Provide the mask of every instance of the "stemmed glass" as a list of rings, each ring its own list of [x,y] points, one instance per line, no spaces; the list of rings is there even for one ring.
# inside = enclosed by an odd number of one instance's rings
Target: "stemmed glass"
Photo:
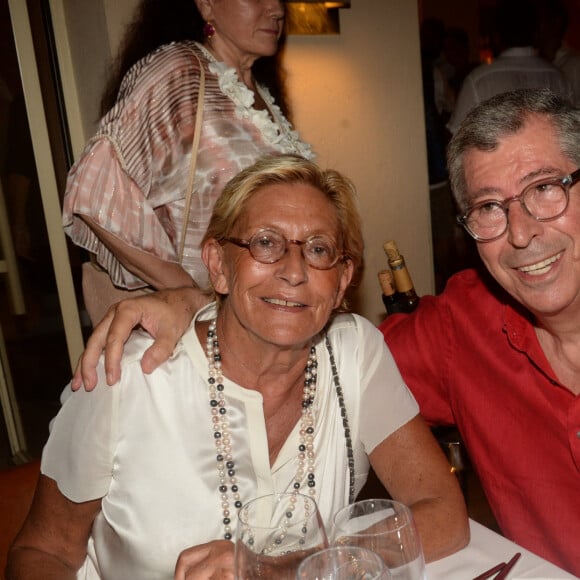
[[[335,516],[332,536],[334,545],[349,545],[365,547],[379,554],[386,564],[394,580],[425,580],[425,566],[423,552],[420,540],[411,510],[400,502],[383,499],[367,499],[342,508]]]
[[[306,558],[300,565],[295,580],[390,580],[391,576],[384,562],[378,554],[365,548],[354,546],[335,546],[315,553]]]
[[[236,580],[250,580],[263,578],[281,580],[294,580],[297,569],[301,561],[312,553],[328,547],[328,541],[323,523],[315,501],[310,497],[296,493],[283,493],[263,496],[250,501],[241,508],[238,514],[238,523],[235,553]]]

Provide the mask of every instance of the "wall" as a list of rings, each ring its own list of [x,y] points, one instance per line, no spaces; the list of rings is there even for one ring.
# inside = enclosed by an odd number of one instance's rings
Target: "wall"
[[[131,23],[135,9],[138,3],[136,0],[125,0],[121,2],[118,0],[102,0],[109,33],[109,45],[111,54],[115,54],[120,43],[126,26]]]
[[[288,74],[288,88],[296,126],[304,138],[312,144],[322,165],[338,169],[353,179],[359,191],[366,246],[366,270],[357,295],[355,309],[377,323],[384,312],[376,273],[387,264],[381,245],[388,239],[396,239],[408,262],[418,291],[422,294],[433,290],[432,254],[421,90],[417,3],[410,0],[353,0],[351,8],[340,11],[341,34],[334,36],[292,36],[288,39],[285,62]],[[109,43],[112,53],[136,0],[121,2],[102,0],[109,33]]]
[[[71,126],[74,154],[78,155],[82,149],[82,145],[94,131],[99,117],[99,104],[102,88],[105,81],[111,54],[109,50],[107,24],[104,11],[100,1],[80,2],[76,0],[51,0],[51,9],[53,16],[59,60],[65,64],[61,69],[68,113],[69,106],[74,109],[73,122],[79,115],[81,126]],[[66,26],[66,32],[60,25]],[[67,62],[70,54],[71,63]],[[69,124],[71,119],[69,113]]]
[[[366,247],[365,256],[366,266],[355,309],[377,323],[383,311],[376,273],[387,264],[381,245],[388,239],[396,239],[409,266],[419,293],[431,292],[433,287],[431,238],[421,86],[417,4],[408,0],[353,0],[351,8],[340,11],[341,34],[336,36],[290,36],[285,57],[291,104],[293,108],[295,125],[306,140],[312,143],[321,165],[337,168],[353,180],[359,191]]]

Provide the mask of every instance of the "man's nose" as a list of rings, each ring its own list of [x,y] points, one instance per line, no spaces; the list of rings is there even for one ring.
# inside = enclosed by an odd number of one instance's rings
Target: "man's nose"
[[[519,199],[511,199],[509,205],[506,209],[508,222],[508,240],[512,246],[523,248],[528,246],[532,239],[543,231],[543,224],[534,218],[525,208]],[[510,203],[517,200],[520,203]]]

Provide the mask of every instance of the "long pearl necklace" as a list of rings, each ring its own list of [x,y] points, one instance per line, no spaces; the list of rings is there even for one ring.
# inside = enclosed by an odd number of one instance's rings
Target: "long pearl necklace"
[[[217,325],[215,319],[210,322],[206,342],[206,354],[208,365],[209,400],[211,409],[213,433],[216,450],[216,462],[218,474],[224,530],[224,538],[230,541],[232,534],[230,499],[236,511],[243,506],[236,476],[236,467],[232,452],[232,444],[227,413],[227,402],[225,397],[220,350],[216,329]],[[312,406],[316,393],[317,375],[317,358],[315,348],[312,344],[305,370],[305,376],[302,400],[302,412],[300,420],[298,455],[298,465],[294,480],[293,487],[295,494],[300,491],[305,475],[309,495],[315,498],[315,482],[314,417]]]

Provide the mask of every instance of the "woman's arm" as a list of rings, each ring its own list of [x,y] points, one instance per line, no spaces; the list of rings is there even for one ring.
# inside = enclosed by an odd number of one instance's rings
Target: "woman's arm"
[[[136,276],[157,290],[189,286],[194,288],[202,295],[201,291],[190,276],[179,263],[169,262],[143,251],[130,246],[100,226],[87,216],[80,216],[124,267]]]
[[[8,556],[8,562],[6,570],[7,580],[27,579],[57,580],[75,579],[77,570],[83,565],[87,551],[87,545],[93,522],[101,508],[101,499],[76,504],[67,498],[59,491],[55,481],[45,475],[40,475],[31,509],[23,526],[13,543]]]
[[[61,494],[54,480],[41,474],[30,512],[9,553],[5,580],[59,580],[76,579],[78,570],[82,565],[87,555],[87,545],[94,519],[101,509],[101,500],[78,503],[74,503]],[[175,580],[209,580],[218,572],[221,578],[234,580],[234,544],[229,541],[219,540],[184,550],[180,555],[176,564],[175,573]]]
[[[411,507],[419,532],[427,562],[439,559],[465,546],[469,540],[469,528],[465,503],[456,477],[451,473],[449,464],[427,426],[421,417],[417,416],[394,432],[375,448],[369,457],[372,466],[380,480],[393,498]]]
[[[125,343],[136,326],[140,326],[155,338],[154,344],[145,351],[141,363],[144,373],[150,373],[170,356],[179,340],[188,328],[196,311],[208,302],[209,298],[190,287],[186,287],[156,292],[142,297],[124,300],[113,306],[94,330],[86,345],[86,348],[77,366],[71,385],[73,390],[78,390],[81,386],[90,391],[96,386],[97,380],[96,366],[104,349],[107,382],[110,386],[119,380],[121,372],[120,363]]]

